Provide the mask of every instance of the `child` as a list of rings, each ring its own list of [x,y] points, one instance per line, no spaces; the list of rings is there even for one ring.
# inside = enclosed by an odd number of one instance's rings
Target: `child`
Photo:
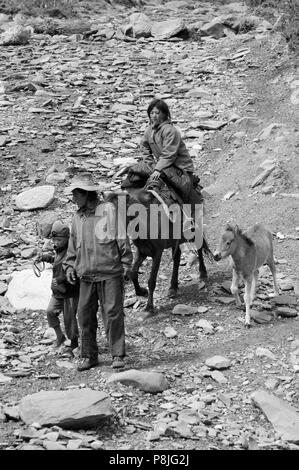
[[[68,226],[57,220],[52,224],[51,236],[55,252],[55,255],[45,253],[38,256],[37,261],[43,261],[53,263],[53,277],[51,286],[52,294],[47,310],[47,316],[49,327],[53,328],[56,334],[56,340],[53,346],[57,348],[63,344],[66,339],[61,328],[59,318],[59,314],[63,311],[65,331],[67,336],[71,341],[71,350],[78,348],[78,329],[76,315],[79,296],[79,283],[73,284],[68,283],[66,276],[62,267],[67,251],[70,232]]]

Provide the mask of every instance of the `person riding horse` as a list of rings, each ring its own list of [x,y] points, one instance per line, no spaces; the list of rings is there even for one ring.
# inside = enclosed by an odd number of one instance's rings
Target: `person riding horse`
[[[141,146],[142,160],[152,168],[152,172],[147,183],[148,187],[159,187],[159,181],[163,180],[177,191],[182,199],[183,203],[198,204],[202,204],[203,200],[200,189],[198,176],[194,175],[194,167],[192,159],[179,131],[172,122],[170,112],[167,104],[162,99],[154,99],[149,105],[147,111],[150,123],[141,141]]]

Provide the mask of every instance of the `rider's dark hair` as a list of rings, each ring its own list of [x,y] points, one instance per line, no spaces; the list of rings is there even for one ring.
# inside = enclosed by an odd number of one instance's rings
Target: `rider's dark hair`
[[[150,116],[150,114],[154,107],[155,108],[156,108],[164,114],[166,119],[171,119],[170,111],[169,110],[168,106],[163,100],[159,99],[156,99],[152,100],[148,107],[147,112],[149,118]]]

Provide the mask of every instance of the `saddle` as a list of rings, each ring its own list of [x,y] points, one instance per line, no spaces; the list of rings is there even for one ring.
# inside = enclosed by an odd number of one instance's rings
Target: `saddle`
[[[157,181],[148,181],[149,177],[153,171],[153,168],[148,164],[143,162],[139,162],[128,169],[127,177],[122,184],[122,188],[135,187],[133,188],[144,187],[145,190],[151,190],[156,192],[160,196],[167,206],[177,203],[183,205],[192,188],[201,196],[201,192],[202,186],[199,185],[200,178],[196,175],[192,175],[192,180],[190,180],[190,176],[184,171],[175,167],[168,168],[161,173],[161,178]]]

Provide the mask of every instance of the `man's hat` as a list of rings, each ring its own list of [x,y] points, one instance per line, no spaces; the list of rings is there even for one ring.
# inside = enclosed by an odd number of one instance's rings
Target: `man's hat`
[[[65,189],[65,193],[70,194],[73,190],[77,189],[81,189],[87,191],[103,191],[106,189],[105,184],[102,183],[101,185],[96,185],[93,180],[92,174],[88,172],[82,172],[72,178],[73,179],[70,186]]]
[[[57,237],[55,236],[64,237],[69,237],[69,235],[70,231],[68,226],[61,221],[59,220],[58,220],[53,223],[51,231],[51,237]]]

